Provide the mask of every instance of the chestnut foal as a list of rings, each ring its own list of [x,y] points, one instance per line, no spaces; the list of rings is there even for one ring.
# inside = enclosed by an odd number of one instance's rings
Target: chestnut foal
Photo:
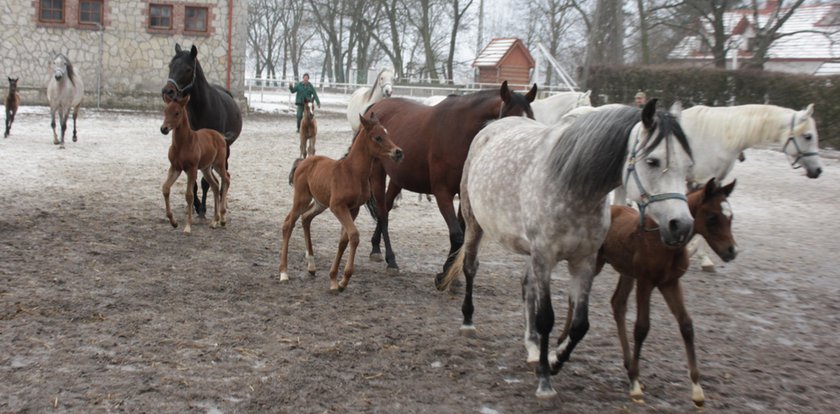
[[[313,156],[315,153],[315,146],[317,131],[317,122],[314,116],[313,108],[314,104],[308,100],[304,100],[304,113],[300,127],[300,158],[305,158],[308,156]]]
[[[222,135],[217,131],[206,128],[194,131],[190,127],[186,106],[190,99],[189,95],[169,100],[164,111],[164,121],[160,129],[161,133],[165,135],[172,131],[172,143],[169,149],[170,166],[167,177],[162,186],[167,216],[172,226],[178,227],[171,210],[169,198],[171,187],[180,175],[182,171],[186,171],[188,179],[186,193],[187,206],[186,210],[187,222],[183,232],[187,234],[191,232],[193,191],[197,178],[197,171],[201,170],[204,178],[209,183],[213,193],[215,206],[214,219],[209,227],[214,228],[227,223],[225,218],[227,197],[230,182],[230,176],[226,169],[227,145]],[[221,189],[212,172],[214,169],[221,178]]]
[[[17,83],[19,78],[14,78],[8,77],[9,85],[9,91],[4,103],[5,107],[5,127],[4,138],[8,137],[10,134],[11,127],[20,103],[20,97],[17,91]]]
[[[611,302],[623,353],[624,363],[631,385],[630,397],[637,402],[643,401],[643,393],[639,378],[639,363],[641,348],[649,329],[651,291],[658,287],[670,310],[677,319],[686,350],[690,377],[692,382],[692,400],[698,407],[704,404],[704,394],[699,382],[699,373],[695,354],[693,323],[685,307],[680,279],[689,267],[689,253],[687,247],[669,248],[660,241],[658,233],[647,230],[656,226],[652,220],[646,219],[642,229],[638,211],[629,207],[613,205],[612,210],[612,221],[605,241],[599,252],[596,273],[600,271],[606,261],[621,275]],[[723,187],[718,186],[713,177],[705,186],[687,195],[689,208],[694,218],[694,232],[702,236],[719,256],[726,262],[733,260],[737,253],[731,230],[732,214],[727,198],[734,189],[735,181]],[[634,351],[631,357],[625,323],[627,300],[636,283],[637,317],[634,332]]]
[[[369,178],[372,163],[377,159],[384,161],[388,159],[399,162],[403,159],[402,150],[394,144],[388,136],[388,132],[379,122],[374,113],[368,120],[360,115],[361,127],[347,155],[339,160],[335,160],[322,156],[312,156],[295,163],[292,173],[294,190],[293,205],[282,226],[282,242],[279,271],[281,281],[288,280],[287,268],[289,240],[298,217],[302,217],[304,236],[307,251],[306,255],[309,273],[315,275],[314,252],[311,239],[310,226],[313,219],[328,207],[340,222],[342,227],[341,235],[336,255],[330,271],[330,290],[341,291],[345,289],[354,271],[354,261],[359,240],[359,233],[354,223],[360,208],[371,198]],[[350,252],[341,283],[337,282],[338,265],[349,242]]]

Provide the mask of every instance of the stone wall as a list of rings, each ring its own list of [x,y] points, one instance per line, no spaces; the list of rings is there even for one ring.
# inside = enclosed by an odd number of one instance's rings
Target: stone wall
[[[24,104],[46,104],[45,89],[51,72],[52,53],[61,52],[68,57],[84,80],[86,95],[83,106],[96,107],[98,96],[103,107],[126,107],[155,108],[160,105],[160,91],[167,77],[169,62],[174,55],[174,47],[177,42],[187,49],[194,43],[199,50],[198,57],[208,81],[225,86],[227,79],[228,27],[228,3],[233,2],[231,57],[231,91],[240,102],[244,102],[245,55],[247,36],[247,2],[232,0],[156,0],[154,4],[173,4],[173,29],[168,31],[154,31],[147,28],[149,0],[105,0],[105,29],[100,32],[94,27],[79,25],[75,15],[79,0],[65,0],[65,24],[46,24],[38,21],[38,0],[5,2],[0,8],[0,36],[3,40],[0,49],[0,89],[5,89],[5,76],[18,77]],[[185,6],[209,6],[208,33],[195,34],[183,31],[183,15]],[[99,68],[102,76],[98,83]],[[100,67],[100,41],[102,46]]]

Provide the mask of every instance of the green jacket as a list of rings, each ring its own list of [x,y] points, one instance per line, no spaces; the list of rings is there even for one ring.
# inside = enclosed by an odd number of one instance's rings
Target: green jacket
[[[316,90],[311,83],[304,84],[303,82],[299,82],[295,85],[289,87],[290,92],[296,93],[295,104],[298,105],[303,105],[305,99],[311,102],[314,101],[320,108],[320,101],[317,94]]]

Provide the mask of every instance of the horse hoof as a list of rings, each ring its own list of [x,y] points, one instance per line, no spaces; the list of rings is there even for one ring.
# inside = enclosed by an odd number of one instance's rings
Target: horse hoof
[[[173,228],[177,228],[178,227],[178,223],[176,222],[170,222],[170,223]]]
[[[77,137],[75,136],[73,136],[72,140],[73,142],[77,142]]]
[[[396,275],[400,273],[399,267],[387,267],[386,272],[389,275]]]
[[[462,325],[459,330],[459,334],[464,337],[472,338],[476,337],[477,330],[476,329],[473,325]]]
[[[536,393],[536,397],[540,399],[549,399],[554,397],[558,394],[556,392],[550,384],[547,379],[542,379],[542,377],[539,381],[539,385]]]
[[[191,229],[190,226],[188,226],[184,228],[183,233],[187,235],[189,235],[191,233]]]
[[[280,281],[283,282],[288,281],[289,279],[289,277],[287,273],[285,272],[280,272]]]
[[[645,401],[643,396],[631,396],[631,401],[636,404],[643,405],[645,405]]]
[[[716,273],[716,269],[714,265],[713,264],[711,265],[704,265],[701,267],[702,271],[710,273]]]
[[[215,229],[219,227],[219,226],[218,222],[215,222],[211,223],[209,227],[212,229]]]
[[[59,149],[65,149],[65,147],[63,144],[59,146]]]
[[[702,400],[698,401],[693,401],[695,408],[701,409],[704,408],[704,401]]]
[[[369,257],[371,262],[381,262],[383,261],[383,257],[381,253],[371,253]]]

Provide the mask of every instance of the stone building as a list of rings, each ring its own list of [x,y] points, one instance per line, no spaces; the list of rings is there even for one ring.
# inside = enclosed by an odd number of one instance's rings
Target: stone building
[[[7,76],[20,78],[19,86],[25,104],[46,104],[46,85],[52,73],[53,53],[60,52],[67,56],[84,80],[86,96],[82,106],[123,107],[158,108],[161,102],[160,93],[168,74],[168,63],[174,55],[176,42],[188,49],[193,43],[198,49],[198,58],[210,83],[227,86],[239,101],[244,101],[245,53],[247,37],[247,2],[231,0],[7,0],[0,17],[0,36],[3,40],[0,50],[0,80]]]

